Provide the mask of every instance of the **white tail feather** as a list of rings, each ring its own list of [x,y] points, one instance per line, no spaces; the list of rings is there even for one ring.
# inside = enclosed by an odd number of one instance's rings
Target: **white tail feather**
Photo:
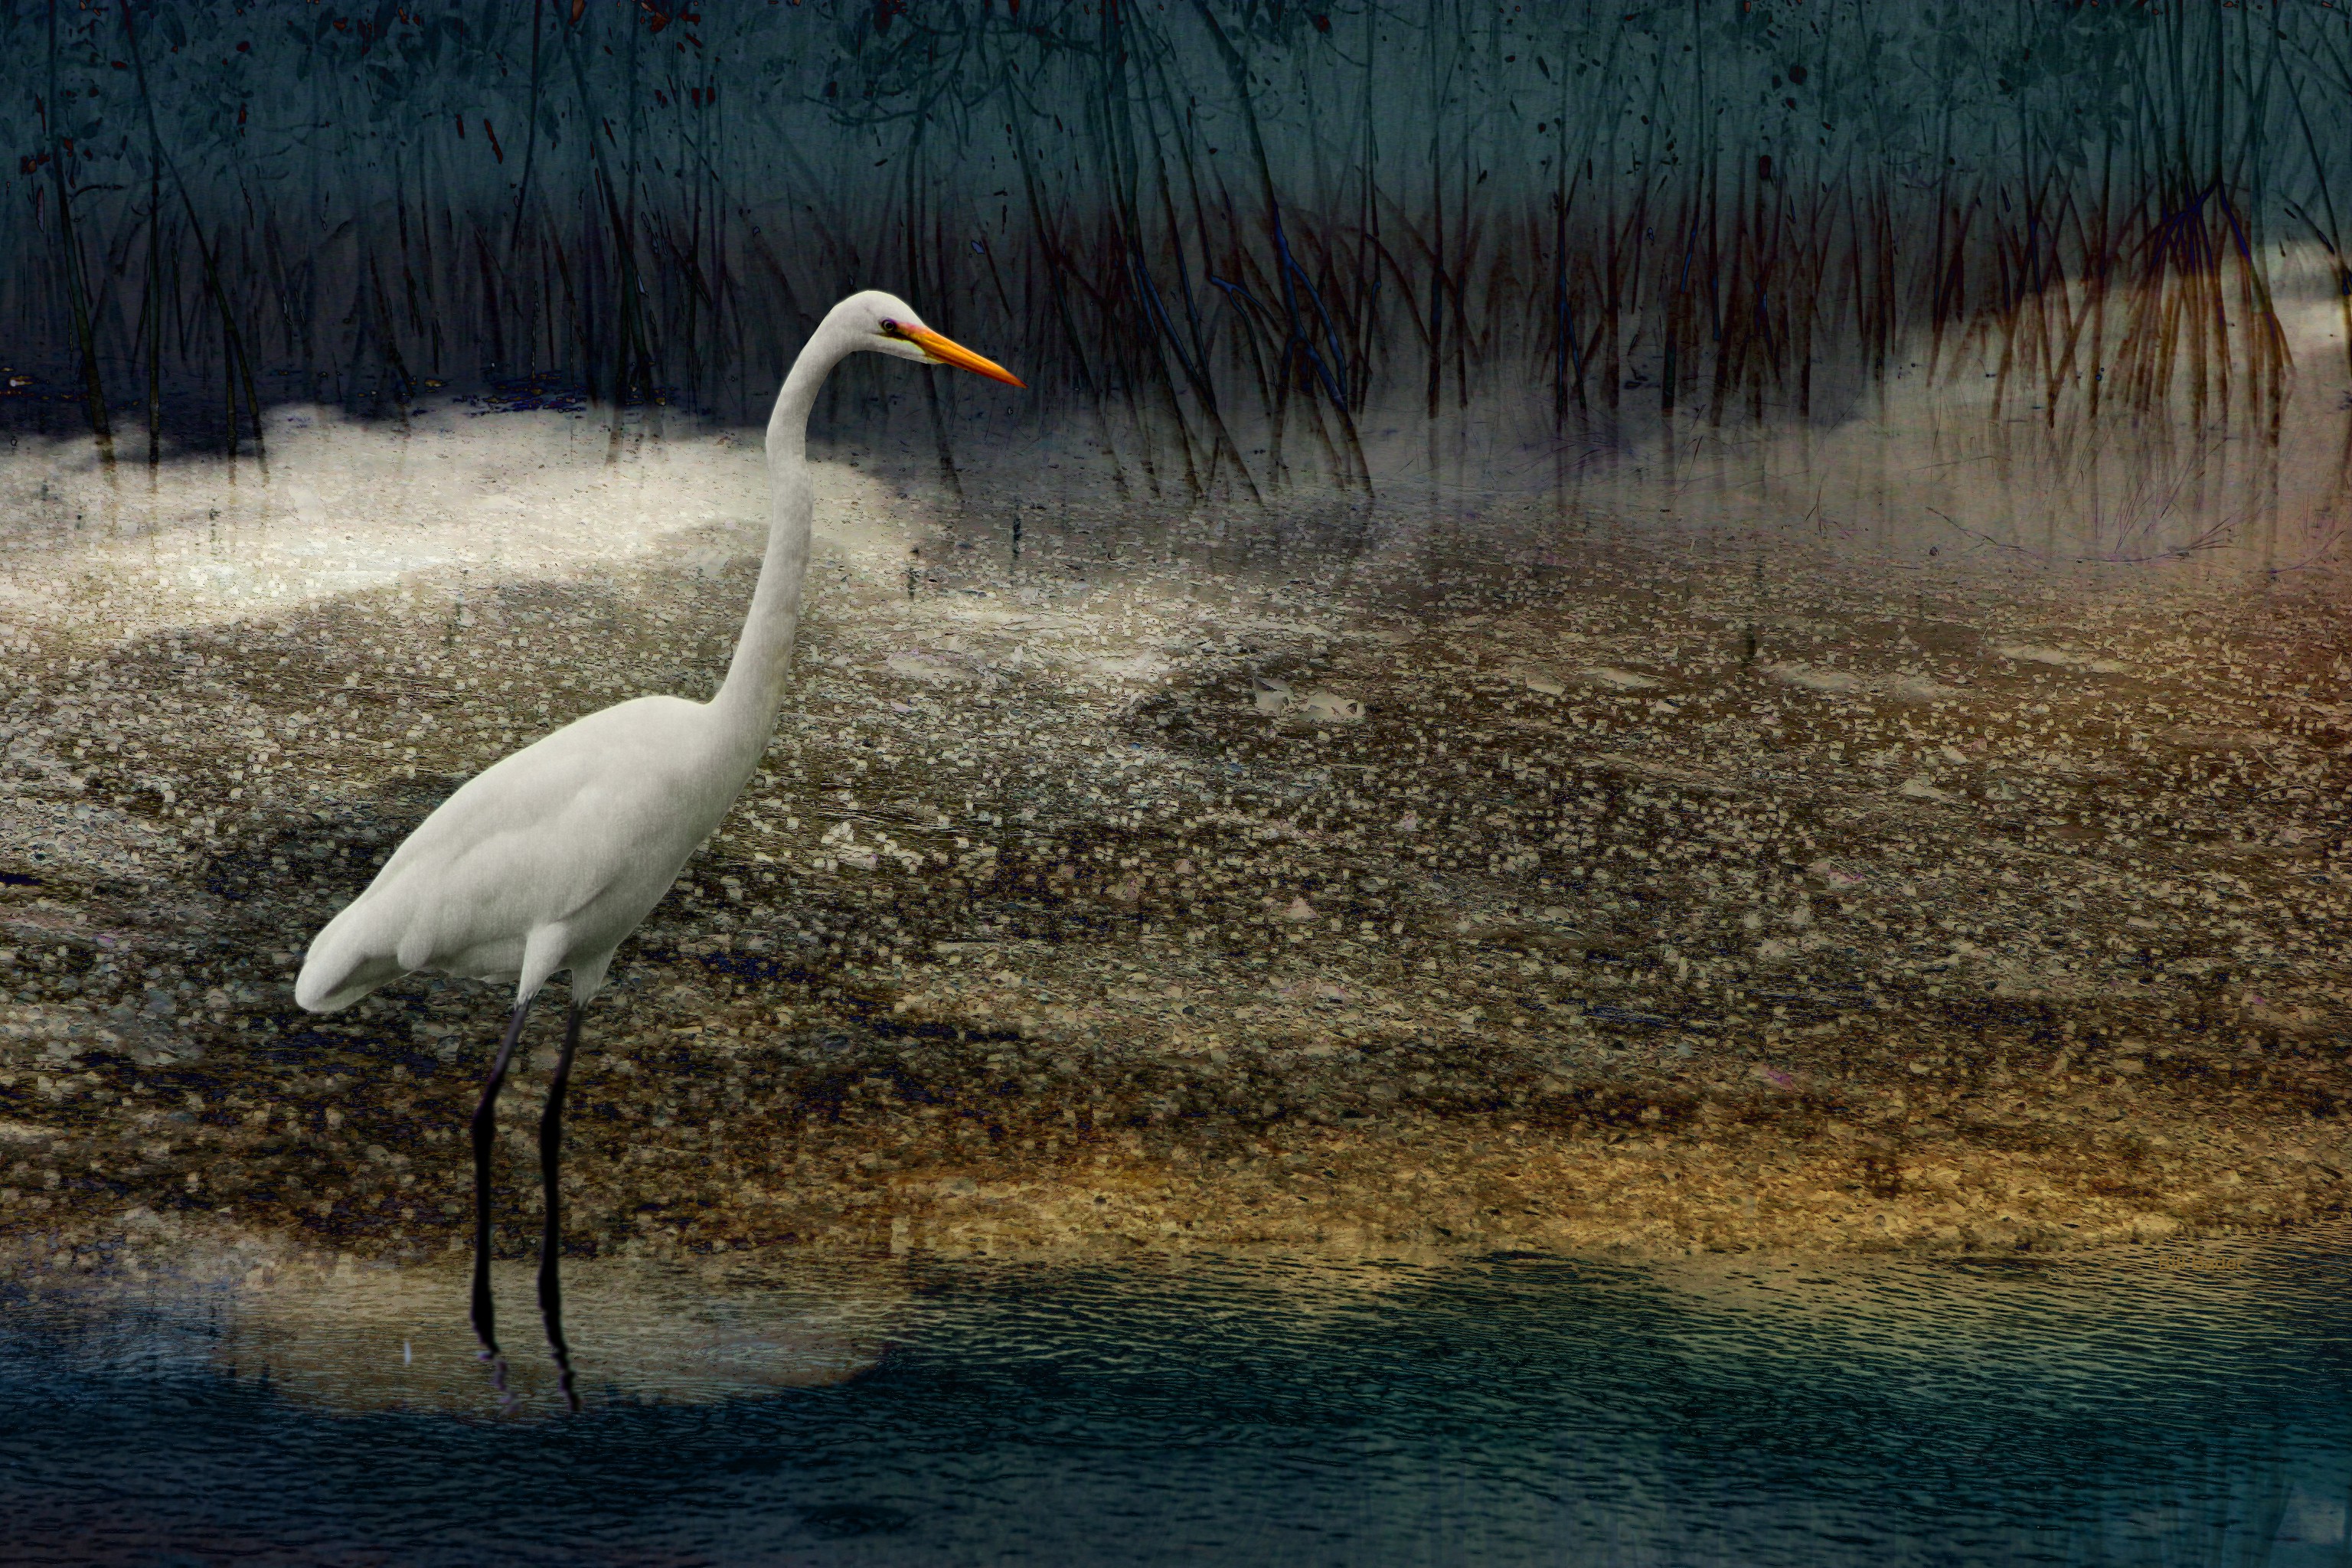
[[[308,1011],[326,1013],[342,1009],[406,972],[396,957],[377,942],[362,902],[347,907],[311,942],[295,985],[297,1004]]]

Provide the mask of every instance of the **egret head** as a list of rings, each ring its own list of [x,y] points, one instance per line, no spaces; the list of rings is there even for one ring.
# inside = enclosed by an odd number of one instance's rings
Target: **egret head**
[[[906,302],[884,291],[869,290],[849,297],[833,310],[830,324],[845,334],[853,349],[881,353],[923,363],[954,365],[1018,387],[1026,384],[999,365],[929,329]]]

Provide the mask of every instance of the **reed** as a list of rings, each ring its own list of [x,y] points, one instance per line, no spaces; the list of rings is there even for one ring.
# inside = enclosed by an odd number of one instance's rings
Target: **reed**
[[[680,400],[728,419],[753,419],[813,313],[845,288],[877,282],[1024,369],[1039,395],[1020,416],[951,384],[908,393],[851,371],[819,417],[877,422],[935,451],[943,484],[991,450],[1080,439],[1120,487],[1187,497],[1375,485],[1406,430],[1481,428],[1501,442],[1619,441],[1662,422],[1843,419],[1901,378],[1990,385],[1996,416],[2023,407],[2047,428],[2155,416],[2275,433],[2294,374],[2273,298],[2280,235],[2323,252],[2352,338],[2351,147],[2331,131],[2352,109],[2352,12],[2315,0],[2242,5],[1889,7],[1852,0],[1526,6],[1102,0],[830,0],[691,9],[682,0],[186,6],[149,0],[82,7],[0,5],[0,50],[43,62],[43,89],[14,110],[26,216],[0,243],[0,328],[64,383],[100,436],[115,405],[141,407],[151,439],[257,440],[264,402],[299,396],[389,412],[432,383],[574,376],[610,411]]]
[[[77,151],[77,140],[87,141],[86,128],[79,138],[66,133],[67,110],[59,88],[59,25],[58,0],[47,0],[45,17],[47,98],[36,98],[34,107],[44,130],[45,151],[26,172],[29,174],[44,163],[48,170],[48,191],[54,193],[54,228],[58,272],[65,283],[73,346],[81,380],[83,407],[92,433],[102,449],[110,449],[111,438],[107,400],[98,363],[98,350],[83,248],[75,216],[79,181],[69,176],[68,166]],[[34,200],[37,219],[39,195]]]

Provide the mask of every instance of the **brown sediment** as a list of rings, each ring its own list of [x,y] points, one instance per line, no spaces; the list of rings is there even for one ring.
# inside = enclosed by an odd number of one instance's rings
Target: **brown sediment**
[[[2344,1211],[2351,1149],[2340,1117],[2315,1117],[2348,1076],[2336,1060],[2234,1085],[2234,1063],[2179,1053],[2151,1060],[2093,1049],[2080,1061],[1839,1076],[1814,1067],[1743,1072],[1718,1059],[1601,1062],[1566,1071],[1539,1037],[1365,1049],[1307,1038],[1201,1052],[1171,1040],[953,1039],[850,1026],[806,1042],[725,1006],[680,1026],[628,1006],[604,1023],[604,1053],[584,1066],[565,1174],[574,1250],[625,1256],[798,1246],[824,1250],[1002,1254],[1232,1247],[1895,1250],[2043,1250],[2286,1225]],[[17,1156],[7,1229],[99,1256],[169,1215],[175,1234],[267,1232],[289,1245],[418,1259],[464,1248],[469,1195],[460,1129],[472,1086],[457,1066],[418,1076],[335,1051],[279,1068],[236,1058],[163,1071],[101,1065],[71,1080],[41,1074],[42,1113],[5,1128]],[[539,1081],[520,1083],[501,1130],[502,1248],[527,1256],[538,1205],[530,1133]]]
[[[591,1007],[570,1113],[567,1236],[583,1254],[790,1247],[909,1252],[1220,1247],[2035,1249],[2289,1224],[2339,1210],[2345,1198],[2352,649],[2335,578],[2083,586],[2055,574],[1921,574],[1817,555],[1594,544],[1549,522],[1490,516],[1466,555],[1388,545],[1355,514],[1178,536],[1128,513],[1062,513],[1006,577],[1005,529],[975,516],[929,537],[919,573],[897,542],[834,542],[771,760]],[[16,626],[0,647],[11,707],[0,849],[0,1233],[71,1265],[145,1233],[236,1230],[373,1257],[430,1258],[466,1246],[465,1117],[507,1003],[488,988],[415,977],[325,1020],[294,1010],[289,988],[300,945],[458,779],[567,717],[646,689],[693,689],[721,664],[750,583],[740,535],[713,531],[688,565],[670,558],[493,587],[431,573],[263,618],[119,629],[89,606]],[[561,1018],[536,1019],[499,1132],[503,1247],[530,1247],[532,1127]],[[1342,563],[1307,577],[1288,563],[1328,546]]]

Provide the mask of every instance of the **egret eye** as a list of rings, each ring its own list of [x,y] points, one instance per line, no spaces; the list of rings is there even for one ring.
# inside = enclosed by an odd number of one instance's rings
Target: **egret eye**
[[[881,331],[888,335],[898,335],[900,330],[899,325],[894,319],[883,319],[880,323]]]

